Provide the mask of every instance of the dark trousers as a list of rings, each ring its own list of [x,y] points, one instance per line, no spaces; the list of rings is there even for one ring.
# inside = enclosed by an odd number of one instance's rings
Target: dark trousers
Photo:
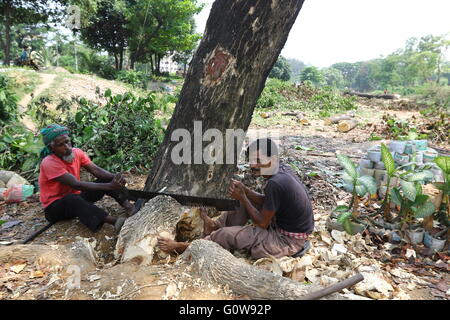
[[[98,190],[96,191],[86,191],[79,194],[71,194],[67,195],[62,198],[55,201],[45,208],[45,216],[48,221],[54,223],[60,221],[77,218],[92,231],[95,232],[101,228],[108,213],[94,204],[94,203],[102,198],[106,194],[114,198],[121,206],[125,200],[127,200],[124,194],[119,191],[104,191]],[[97,179],[96,183],[103,182]]]

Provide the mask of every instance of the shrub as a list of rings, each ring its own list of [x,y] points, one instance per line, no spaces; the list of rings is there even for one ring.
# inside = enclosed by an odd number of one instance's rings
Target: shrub
[[[60,103],[60,113],[53,112],[39,113],[42,126],[55,122],[70,127],[73,146],[80,148],[87,152],[98,165],[113,172],[134,170],[138,172],[143,172],[149,170],[154,155],[163,137],[163,130],[159,120],[154,118],[153,112],[158,107],[155,101],[155,97],[152,93],[142,99],[128,92],[122,95],[111,96],[111,91],[107,90],[104,95],[107,101],[104,106],[82,98],[73,98],[71,103],[76,104],[76,111],[69,111],[75,109],[67,104],[71,102],[66,100]]]
[[[7,122],[14,120],[17,116],[17,97],[13,94],[11,86],[11,82],[9,78],[5,76],[0,74],[0,124],[4,124]]]
[[[257,108],[271,108],[275,107],[279,108],[296,109],[307,111],[312,111],[316,112],[321,116],[329,116],[334,113],[355,109],[357,108],[355,102],[357,97],[350,97],[342,96],[340,92],[330,87],[319,88],[306,81],[297,87],[291,83],[275,79],[269,79],[257,102]]]
[[[117,80],[127,83],[133,86],[134,87],[139,87],[144,88],[145,84],[145,75],[144,73],[140,71],[130,70],[122,70],[118,72],[117,76]]]

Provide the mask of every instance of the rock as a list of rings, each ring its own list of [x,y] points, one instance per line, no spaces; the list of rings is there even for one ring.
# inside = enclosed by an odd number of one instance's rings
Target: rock
[[[332,250],[335,250],[336,252],[344,254],[347,253],[347,249],[344,245],[340,244],[334,244],[332,248]]]
[[[332,238],[336,241],[341,244],[344,243],[345,233],[345,232],[340,231],[336,230],[332,230],[331,233]]]

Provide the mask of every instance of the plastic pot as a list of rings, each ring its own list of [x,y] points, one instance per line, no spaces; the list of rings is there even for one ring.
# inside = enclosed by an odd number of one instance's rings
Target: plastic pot
[[[433,162],[434,160],[438,155],[437,151],[433,149],[429,148],[425,151],[423,153],[423,162],[426,163]]]
[[[386,174],[386,170],[375,169],[374,172],[374,177],[376,181],[378,187],[379,186],[380,186],[382,182],[383,181],[384,181]]]
[[[381,160],[381,151],[375,150],[369,150],[368,153],[368,159],[374,162],[380,162]]]
[[[386,168],[383,162],[381,161],[374,164],[376,165],[374,167],[375,169],[386,170]]]
[[[406,143],[403,141],[391,141],[389,145],[389,147],[390,151],[391,151],[402,154],[403,153],[404,153]]]
[[[424,151],[427,150],[428,145],[427,140],[413,140],[414,144],[416,148],[416,150],[420,151]]]
[[[418,229],[408,230],[407,231],[407,235],[409,239],[411,244],[417,244],[422,242],[424,238],[424,236],[425,230],[422,228],[416,228]]]
[[[427,232],[425,232],[423,241],[426,247],[433,249],[438,252],[441,251],[444,247],[446,240],[447,239],[439,239],[435,238],[432,236]]]
[[[367,159],[361,159],[359,163],[359,167],[361,168],[372,169],[373,167],[373,162],[371,160]]]
[[[411,143],[406,143],[405,146],[404,153],[407,154],[412,155],[415,150],[415,145],[414,145]]]
[[[374,171],[375,171],[374,169],[362,168],[361,167],[360,172],[361,176],[369,176],[373,177],[374,175]]]
[[[410,156],[408,154],[404,154],[396,153],[394,158],[395,162],[399,164],[399,165],[403,165],[408,163],[409,161],[410,163]]]

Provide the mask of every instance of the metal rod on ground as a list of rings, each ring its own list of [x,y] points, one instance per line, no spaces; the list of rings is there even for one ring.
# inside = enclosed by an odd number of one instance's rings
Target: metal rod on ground
[[[363,280],[364,280],[364,278],[362,274],[359,273],[347,279],[337,283],[333,285],[315,292],[313,292],[302,297],[300,300],[314,300],[319,299],[330,294],[341,291],[342,289],[350,287]]]
[[[21,244],[26,244],[31,241],[39,235],[51,227],[54,223],[48,223],[47,225],[37,231],[21,242]]]

